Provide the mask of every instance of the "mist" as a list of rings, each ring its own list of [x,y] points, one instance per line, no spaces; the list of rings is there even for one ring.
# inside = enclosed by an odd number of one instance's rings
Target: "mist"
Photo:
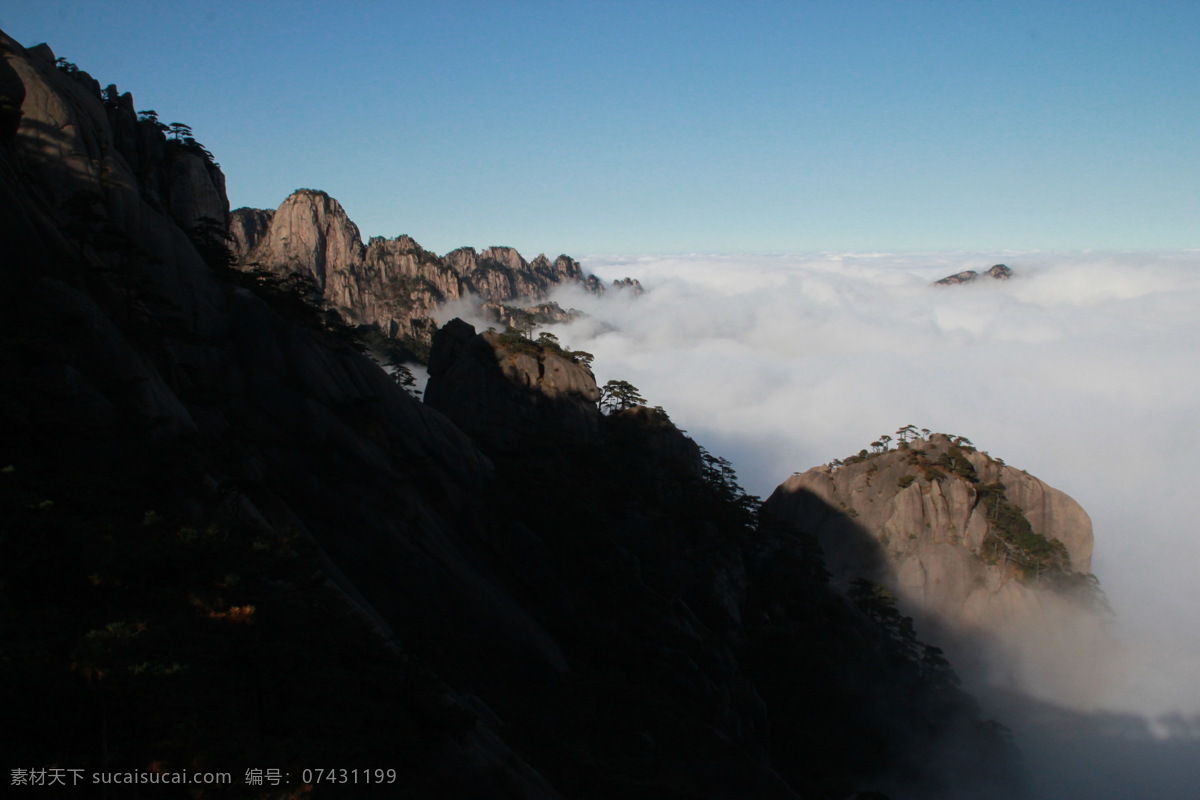
[[[590,257],[582,266],[608,281],[628,275],[640,279],[647,293],[609,292],[601,298],[568,289],[554,299],[590,316],[552,329],[566,345],[594,353],[597,380],[626,379],[706,448],[732,461],[746,490],[765,497],[790,474],[855,453],[906,424],[968,437],[976,446],[1070,494],[1089,512],[1095,529],[1094,569],[1115,613],[1113,624],[1125,655],[1104,686],[1069,705],[1097,720],[1137,720],[1123,735],[1187,749],[1187,780],[1153,765],[1165,750],[1132,766],[1099,757],[1116,774],[1099,777],[1070,753],[1103,749],[1086,737],[1038,744],[1038,752],[1055,754],[1042,768],[1065,775],[1077,764],[1090,796],[1182,797],[1147,790],[1200,777],[1193,760],[1200,737],[1200,581],[1200,542],[1191,501],[1200,478],[1200,251],[1146,254],[1053,253],[845,254],[758,256]],[[995,263],[1008,264],[1016,277],[955,286],[932,286],[933,280],[968,268],[982,272]],[[1065,780],[1042,782],[1043,796],[1075,797]]]

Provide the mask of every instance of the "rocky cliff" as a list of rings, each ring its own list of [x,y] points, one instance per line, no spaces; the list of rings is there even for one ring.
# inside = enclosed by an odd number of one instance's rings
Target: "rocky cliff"
[[[42,47],[27,50],[1,34],[4,127],[0,132],[0,224],[5,244],[0,316],[0,582],[1,676],[14,765],[129,772],[278,769],[296,776],[316,765],[383,768],[380,779],[413,797],[841,798],[861,789],[896,789],[898,798],[959,794],[969,774],[983,796],[1013,796],[1012,750],[955,685],[948,667],[896,632],[896,623],[833,592],[810,539],[786,524],[757,524],[754,501],[659,410],[635,408],[602,415],[587,362],[565,348],[448,326],[437,339],[428,405],[413,398],[321,313],[275,285],[226,268],[218,246],[224,196],[218,168],[202,148],[143,116]],[[364,248],[332,199],[307,191],[276,214],[241,215],[232,231],[251,251],[283,253],[332,296],[389,314],[388,300],[367,296],[393,281],[497,273],[471,286],[502,286],[522,263],[513,251],[462,251],[434,261],[405,237]],[[575,267],[536,260],[531,273],[567,274]],[[239,785],[237,796],[278,797],[270,786]]]
[[[946,645],[958,663],[980,669],[988,678],[1059,701],[1084,698],[1109,667],[1095,665],[1115,658],[1116,649],[1104,626],[1103,600],[1094,577],[1089,574],[1093,543],[1092,525],[1086,512],[1069,496],[977,449],[963,438],[934,434],[924,437],[900,431],[898,447],[890,448],[887,436],[856,456],[791,476],[767,501],[763,511],[816,535],[836,583],[846,588],[862,577],[887,587],[924,630]]]
[[[392,238],[374,237],[364,246],[358,229],[338,202],[322,192],[304,189],[291,194],[276,211],[242,208],[233,212],[229,228],[236,263],[243,268],[304,275],[312,280],[322,301],[353,325],[370,325],[424,353],[432,338],[434,311],[447,302],[471,296],[502,324],[516,321],[508,305],[540,302],[539,309],[525,312],[546,319],[560,319],[572,316],[545,298],[554,288],[574,284],[594,293],[603,293],[606,287],[593,275],[585,275],[577,261],[563,254],[552,261],[542,254],[528,262],[510,247],[459,248],[441,257],[423,249],[409,235]],[[617,288],[642,289],[634,279],[614,282]]]

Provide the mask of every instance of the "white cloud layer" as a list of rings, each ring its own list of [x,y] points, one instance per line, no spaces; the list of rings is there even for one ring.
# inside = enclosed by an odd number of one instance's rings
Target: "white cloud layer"
[[[648,290],[642,297],[612,292],[602,299],[569,290],[555,298],[592,316],[554,330],[566,344],[594,353],[598,380],[628,379],[705,447],[732,460],[749,492],[765,495],[792,473],[857,452],[878,436],[908,424],[967,436],[978,446],[1072,495],[1092,515],[1096,538],[1094,568],[1118,614],[1122,635],[1134,659],[1144,663],[1106,705],[1153,714],[1200,710],[1194,677],[1200,673],[1200,539],[1193,497],[1200,485],[1200,251],[1156,254],[1070,254],[1036,253],[894,255],[591,257],[583,265],[603,278],[638,277]],[[1014,279],[936,288],[930,282],[963,269],[983,270],[1002,261],[1016,271]]]

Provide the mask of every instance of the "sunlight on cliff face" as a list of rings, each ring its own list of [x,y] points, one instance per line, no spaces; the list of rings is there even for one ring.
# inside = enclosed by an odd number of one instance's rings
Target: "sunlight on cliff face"
[[[1200,403],[1200,253],[1140,255],[1016,253],[997,254],[633,257],[584,259],[584,268],[605,278],[638,277],[648,290],[641,298],[611,291],[602,299],[569,290],[556,298],[593,316],[554,331],[568,344],[595,353],[599,380],[628,379],[703,445],[733,461],[747,490],[764,496],[791,473],[858,452],[879,435],[909,424],[965,435],[979,447],[1069,493],[1091,514],[1097,539],[1093,568],[1109,597],[1126,655],[1124,679],[1075,703],[1154,714],[1200,709],[1193,681],[1200,658],[1200,586],[1194,571],[1200,557],[1190,497],[1200,479],[1200,449],[1193,440]],[[1017,275],[1007,282],[986,279],[960,286],[931,286],[933,280],[966,269],[985,270],[994,263],[1007,263]]]

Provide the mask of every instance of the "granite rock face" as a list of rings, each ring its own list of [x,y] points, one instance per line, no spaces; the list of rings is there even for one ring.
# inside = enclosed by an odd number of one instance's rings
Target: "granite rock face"
[[[1107,676],[1087,664],[1099,653],[1112,658],[1116,649],[1105,628],[1103,612],[1091,606],[1094,581],[1089,574],[1093,545],[1092,523],[1086,512],[1070,497],[1042,481],[943,433],[907,441],[899,448],[867,453],[791,476],[767,500],[763,512],[816,535],[836,583],[846,588],[859,577],[885,585],[923,628],[944,639],[957,664],[977,667],[997,679],[987,663],[971,665],[970,650],[989,646],[994,670],[1015,662],[1016,689],[1057,693],[1055,700],[1078,690],[1080,701],[1096,684],[1084,677],[1094,671],[1096,682]],[[1046,646],[1056,638],[1065,643],[1077,636],[1087,640],[1092,651],[1086,656],[1064,654],[1063,648]],[[1017,543],[1017,528],[1026,529],[1034,535]]]
[[[364,247],[358,230],[339,203],[323,192],[298,189],[274,212],[244,208],[234,210],[230,225],[234,256],[241,267],[264,269],[280,274],[297,273],[312,279],[322,300],[351,324],[376,326],[385,335],[426,345],[431,343],[433,313],[445,303],[470,296],[493,309],[519,301],[530,303],[541,301],[556,287],[574,284],[598,294],[605,289],[595,276],[585,275],[577,261],[562,254],[552,261],[542,254],[528,262],[511,247],[459,248],[441,257],[423,249],[407,234],[392,239],[373,237]],[[567,315],[551,303],[540,303]]]
[[[229,227],[230,247],[232,253],[245,255],[255,248],[267,233],[274,211],[266,210],[242,208],[231,214]]]
[[[934,434],[908,442],[905,449],[890,449],[855,462],[814,468],[788,479],[780,488],[780,499],[791,494],[813,495],[832,508],[854,510],[853,518],[859,525],[881,533],[880,543],[898,552],[905,551],[910,541],[959,543],[967,552],[979,557],[990,528],[987,508],[980,501],[976,486],[999,482],[1005,485],[1008,498],[1021,509],[1038,535],[1064,543],[1071,571],[1088,573],[1093,549],[1092,523],[1086,512],[1072,498],[1025,472],[1009,466],[972,447],[955,445],[948,435]],[[926,461],[935,463],[947,456],[965,461],[959,472],[922,470]]]
[[[334,304],[345,305],[351,300],[350,268],[363,262],[363,247],[358,229],[349,219],[341,205],[324,193],[302,190],[288,197],[268,220],[266,226],[250,256],[250,260],[273,266],[281,271],[300,272],[310,278],[321,292]],[[253,221],[263,220],[262,214],[254,214]]]
[[[101,91],[99,83],[84,71],[57,69],[51,48],[43,46],[29,52],[28,58],[7,58],[6,70],[22,87],[21,117],[16,136],[24,158],[38,165],[56,201],[66,203],[86,186],[98,186],[108,203],[118,202],[128,188],[137,188],[144,202],[155,210],[166,213],[186,231],[207,217],[224,226],[230,216],[223,175],[205,149],[190,139],[164,137],[154,122],[137,117],[130,94],[120,94],[113,84]],[[140,213],[136,205],[122,205],[114,210],[125,216]],[[60,75],[65,81],[53,80]]]

